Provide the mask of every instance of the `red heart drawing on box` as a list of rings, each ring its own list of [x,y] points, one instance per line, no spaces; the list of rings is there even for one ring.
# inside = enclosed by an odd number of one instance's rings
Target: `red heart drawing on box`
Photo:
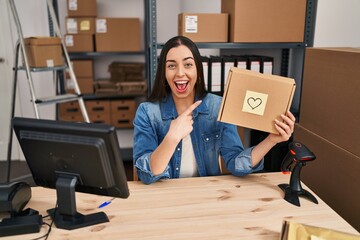
[[[252,109],[253,110],[258,107],[262,104],[262,100],[260,98],[256,98],[256,99],[252,97],[248,98],[247,101],[248,104]]]

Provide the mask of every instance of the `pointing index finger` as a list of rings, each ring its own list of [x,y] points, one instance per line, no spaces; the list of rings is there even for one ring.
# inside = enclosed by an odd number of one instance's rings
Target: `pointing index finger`
[[[195,108],[196,109],[202,102],[202,100],[199,100],[197,101],[190,106],[187,110],[182,113],[185,115],[191,115],[191,114]]]

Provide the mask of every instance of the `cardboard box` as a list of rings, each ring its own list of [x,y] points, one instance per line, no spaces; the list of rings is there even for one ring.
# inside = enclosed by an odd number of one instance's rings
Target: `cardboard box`
[[[360,48],[307,48],[305,59],[300,110],[300,124],[315,133],[354,154],[360,157],[360,130],[359,126],[360,120],[360,111],[358,110],[360,105],[360,99],[359,95],[360,89]]]
[[[110,102],[111,110],[111,124],[116,127],[119,128],[132,128],[133,126],[133,121],[135,116],[136,108],[136,104],[135,100],[114,100]]]
[[[93,70],[93,60],[72,60],[71,63],[72,66],[76,77],[79,78],[93,78],[94,75]]]
[[[126,112],[130,112],[129,113],[134,115],[133,118],[135,115],[136,108],[136,104],[135,100],[114,100],[110,102],[111,113],[114,114]]]
[[[97,15],[97,4],[96,0],[67,0],[67,8],[68,16],[75,17],[96,17]]]
[[[70,114],[66,114],[64,115],[60,115],[59,118],[60,121],[77,122],[83,122],[85,121],[82,115]]]
[[[140,41],[140,18],[96,18],[96,32],[95,36],[96,52],[114,52],[119,51],[132,52],[136,52],[141,50]]]
[[[61,43],[61,39],[57,37],[32,37],[28,38],[25,38],[24,41],[26,51],[28,59],[28,63],[30,67],[47,67],[62,66],[63,64],[62,52]]]
[[[285,0],[272,0],[260,1],[238,0],[221,0],[221,13],[229,13],[229,42],[303,42],[305,29],[306,8],[307,0],[302,0],[291,1]]]
[[[70,52],[94,52],[94,35],[88,34],[68,34],[64,36],[65,40],[65,45],[69,53]]]
[[[94,83],[93,78],[83,78],[77,77],[77,81],[80,89],[80,92],[83,94],[94,94]],[[65,89],[67,93],[75,93],[73,81],[72,82],[70,78],[67,78],[65,81]]]
[[[71,101],[73,102],[60,103],[58,104],[59,110],[60,117],[61,116],[70,116],[68,115],[77,116],[82,116],[82,115],[78,101]]]
[[[195,42],[228,42],[228,21],[229,15],[224,13],[220,14],[214,13],[182,13],[178,15],[178,35],[186,36]]]
[[[95,17],[79,17],[75,18],[71,17],[66,17],[66,25],[65,23],[66,29],[66,33],[69,34],[95,34]]]
[[[110,101],[106,100],[90,100],[85,102],[86,107],[89,115],[106,114],[110,114]]]
[[[275,118],[282,122],[280,115],[285,114],[290,108],[295,89],[295,83],[294,79],[268,74],[263,74],[248,70],[232,67],[229,73],[227,83],[218,117],[219,121],[230,123],[240,126],[272,133],[278,134],[278,132],[275,128],[274,123]]]
[[[302,168],[301,175],[301,180],[334,210],[355,228],[360,232],[360,220],[359,216],[360,210],[360,193],[359,189],[360,175],[360,156],[355,155],[343,148],[305,128],[300,125],[296,125],[294,135],[294,139],[302,143],[310,149],[316,155],[316,159]]]
[[[89,116],[90,122],[95,123],[109,124],[110,125],[111,123],[110,114],[100,113],[102,114],[90,114]]]

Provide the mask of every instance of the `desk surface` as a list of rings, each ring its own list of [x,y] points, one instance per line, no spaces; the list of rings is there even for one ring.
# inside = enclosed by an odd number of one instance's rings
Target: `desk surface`
[[[283,193],[277,185],[283,183],[288,183],[290,176],[279,173],[269,173],[265,174],[253,174],[240,178],[229,175],[216,177],[186,178],[161,181],[151,185],[145,185],[140,182],[129,182],[130,195],[128,199],[116,199],[109,205],[102,209],[109,217],[110,222],[70,231],[58,229],[54,226],[48,239],[205,239],[279,239],[282,224],[283,220],[290,220],[310,225],[329,228],[340,231],[359,234],[356,230],[352,227],[318,197],[319,205],[315,204],[304,198],[300,198],[301,207],[291,205],[283,199]],[[31,190],[33,196],[28,206],[41,212],[41,214],[46,215],[46,210],[54,207],[56,194],[55,190],[36,187]],[[82,215],[100,211],[97,206],[110,198],[108,197],[77,193],[77,209]],[[46,233],[48,226],[43,226],[40,233],[14,236],[7,239],[33,239]],[[303,189],[308,189],[304,184]]]

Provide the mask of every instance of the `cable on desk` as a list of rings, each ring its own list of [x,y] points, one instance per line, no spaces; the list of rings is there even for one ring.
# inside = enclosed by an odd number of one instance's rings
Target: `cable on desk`
[[[40,237],[32,239],[30,240],[39,240],[43,238],[45,238],[45,240],[47,240],[51,231],[53,223],[54,223],[54,218],[53,216],[51,223],[49,224],[45,222],[43,222],[43,224],[48,226],[49,228],[47,232],[47,233]],[[55,216],[58,206],[58,204],[56,201],[54,215]],[[43,219],[49,217],[51,217],[50,213],[49,215],[44,216]]]

